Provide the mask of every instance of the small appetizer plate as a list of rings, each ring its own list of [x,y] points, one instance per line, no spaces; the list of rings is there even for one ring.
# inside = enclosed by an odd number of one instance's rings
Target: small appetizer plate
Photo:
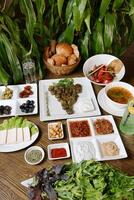
[[[25,151],[24,158],[27,163],[31,165],[36,165],[40,163],[41,163],[45,156],[45,152],[44,151],[41,147],[37,146],[33,146],[29,148]]]
[[[61,122],[56,122],[52,123],[49,123],[48,126],[48,139],[50,140],[54,140],[63,139],[64,137],[63,126]]]
[[[49,160],[55,160],[69,158],[70,156],[70,152],[68,143],[59,143],[55,144],[52,144],[48,145],[48,156]]]

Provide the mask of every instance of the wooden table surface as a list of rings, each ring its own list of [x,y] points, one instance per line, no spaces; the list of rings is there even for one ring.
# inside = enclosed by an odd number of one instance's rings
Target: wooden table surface
[[[27,194],[27,190],[19,183],[23,180],[27,179],[33,175],[34,173],[43,168],[51,166],[58,163],[63,163],[71,161],[71,159],[62,160],[56,161],[50,161],[46,158],[42,163],[36,166],[31,166],[27,164],[24,160],[24,155],[25,149],[17,152],[9,153],[0,153],[0,200],[26,200],[28,199]],[[132,146],[133,148],[134,142],[132,141],[128,141],[132,144],[125,142],[125,146],[128,154],[128,158],[112,161],[108,161],[108,163],[130,175],[134,175],[134,156]],[[121,58],[121,59],[124,63],[126,67],[126,73],[124,79],[123,77],[123,81],[127,82],[134,86],[134,42],[127,51]],[[40,134],[39,138],[37,140],[33,145],[37,145],[42,147],[46,150],[48,144],[53,143],[48,140],[47,135],[47,122],[41,122],[39,119],[39,115],[35,115],[37,116],[31,116],[25,117],[35,123],[39,128]],[[78,77],[83,76],[82,71],[82,66],[80,66],[78,70],[74,72],[72,76],[74,77]],[[96,95],[101,88],[100,86],[93,85]],[[50,73],[46,72],[48,73],[46,75],[47,79],[52,78],[56,78],[55,76]],[[118,127],[121,118],[117,117],[114,117],[115,120]],[[66,136],[64,140],[61,141],[63,142],[68,141],[68,137]],[[102,110],[102,114],[108,114]],[[4,121],[1,117],[0,122]],[[63,120],[64,125],[66,122],[66,120]]]

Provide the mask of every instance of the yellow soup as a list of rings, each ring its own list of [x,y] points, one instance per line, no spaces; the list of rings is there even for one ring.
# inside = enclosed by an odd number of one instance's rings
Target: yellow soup
[[[122,87],[114,87],[110,89],[107,91],[107,93],[108,97],[112,100],[118,103],[125,104],[127,104],[129,99],[133,97],[134,96],[130,93],[132,92],[130,92],[126,89]]]

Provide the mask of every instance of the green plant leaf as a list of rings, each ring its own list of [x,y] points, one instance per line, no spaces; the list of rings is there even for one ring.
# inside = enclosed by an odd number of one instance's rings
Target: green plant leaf
[[[23,75],[20,63],[15,53],[12,48],[11,44],[6,35],[2,33],[0,33],[0,42],[4,45],[7,56],[7,58],[9,62],[12,72],[13,78],[15,84],[18,83],[20,83],[23,79]]]
[[[61,19],[62,9],[64,3],[64,0],[57,0],[58,12]]]
[[[104,42],[105,50],[109,49],[111,47],[113,40],[115,25],[116,21],[116,17],[115,13],[108,13],[105,15],[104,22]]]
[[[109,7],[111,0],[102,0],[101,3],[99,11],[99,19],[102,20],[106,13]]]
[[[65,19],[65,20],[68,26],[69,22],[70,23],[73,13],[72,14],[73,5],[73,1],[68,1],[66,8]]]
[[[21,0],[20,2],[19,0],[21,12],[25,15],[26,19],[25,21],[26,23],[26,29],[29,41],[32,43],[34,31],[35,26],[36,22],[36,17],[33,6],[32,1],[30,0],[26,1],[28,0]]]
[[[95,28],[93,32],[93,44],[92,48],[93,48],[95,53],[103,53],[104,52],[104,48],[103,35],[103,24],[98,20],[97,20]]]
[[[89,56],[89,31],[87,30],[84,36],[83,40],[81,40],[81,46],[80,44],[81,54],[82,54],[84,59],[87,59]]]
[[[73,5],[73,18],[74,26],[76,31],[80,31],[79,27],[81,26],[79,26],[80,22],[80,12],[76,3],[76,0]]]
[[[64,41],[68,43],[72,44],[74,39],[74,25],[72,20],[65,30],[59,37],[58,40],[59,42]]]
[[[90,9],[86,9],[85,12],[85,16],[84,20],[88,30],[91,35],[90,22],[91,16],[91,12]]]
[[[130,0],[129,4],[130,8],[129,12],[128,13],[129,15],[133,15],[134,13],[134,1],[132,0]]]
[[[10,75],[6,72],[2,65],[1,60],[0,62],[0,83],[4,85],[8,85],[8,84],[11,79]]]
[[[37,18],[36,25],[39,29],[41,36],[43,36],[44,32],[43,16],[45,9],[45,0],[34,0],[36,7],[37,14]]]
[[[131,22],[131,26],[129,31],[128,44],[130,44],[134,39],[134,14],[130,16]]]
[[[125,0],[114,0],[113,7],[113,9],[117,10],[118,9],[121,7],[124,1]]]

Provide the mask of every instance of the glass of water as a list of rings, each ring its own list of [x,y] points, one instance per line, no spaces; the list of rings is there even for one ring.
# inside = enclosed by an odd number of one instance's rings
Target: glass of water
[[[122,132],[123,133],[129,135],[134,135],[134,98],[132,99],[128,102],[128,106],[125,111],[120,124],[120,129]]]
[[[24,60],[22,64],[24,77],[25,78],[25,82],[28,83],[33,83],[37,81],[36,78],[36,74],[35,61],[32,59],[27,59],[25,60]]]

